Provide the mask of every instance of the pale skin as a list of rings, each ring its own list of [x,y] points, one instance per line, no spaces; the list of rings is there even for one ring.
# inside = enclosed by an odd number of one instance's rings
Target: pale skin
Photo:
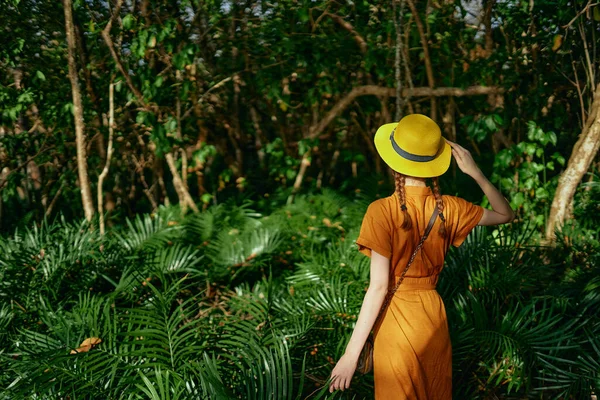
[[[329,391],[348,389],[357,366],[359,355],[374,324],[380,309],[383,304],[388,288],[390,260],[375,251],[372,251],[370,270],[370,282],[352,335],[343,354],[332,371]],[[491,210],[485,209],[478,225],[498,225],[508,223],[514,220],[515,214],[507,200],[502,195],[488,180],[474,161],[469,151],[456,143],[446,140],[452,148],[452,154],[460,170],[474,179],[484,193],[493,209]],[[426,186],[424,178],[406,177],[405,185],[410,186]]]

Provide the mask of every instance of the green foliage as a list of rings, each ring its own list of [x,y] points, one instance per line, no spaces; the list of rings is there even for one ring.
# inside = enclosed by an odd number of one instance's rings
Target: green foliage
[[[502,127],[503,123],[502,117],[497,114],[491,114],[475,119],[471,116],[464,117],[460,122],[463,124],[467,124],[467,134],[469,138],[471,138],[477,142],[481,142],[489,138],[492,134],[497,132]]]
[[[509,197],[512,208],[517,211],[518,215],[525,220],[532,218],[534,226],[543,227],[547,218],[552,198],[552,194],[557,186],[558,177],[554,172],[557,168],[565,166],[565,159],[557,150],[553,151],[552,148],[557,146],[557,136],[553,131],[545,132],[531,120],[528,124],[527,141],[522,141],[509,148],[500,151],[496,156],[494,162],[494,173],[491,178]]]
[[[88,167],[93,191],[105,161],[109,82],[115,83],[115,155],[103,187],[115,205],[108,217],[118,225],[140,213],[153,212],[156,204],[173,204],[177,194],[163,157],[171,152],[193,198],[212,205],[234,194],[281,204],[298,176],[302,156],[311,151],[301,188],[310,191],[330,186],[350,193],[375,174],[384,174],[371,141],[373,133],[395,113],[393,98],[360,95],[343,109],[335,108],[353,88],[372,84],[384,88],[430,87],[427,64],[433,68],[434,87],[466,88],[477,85],[498,87],[502,94],[437,97],[435,119],[443,126],[444,134],[464,144],[468,139],[484,170],[493,171],[525,219],[532,217],[539,228],[543,222],[555,179],[581,130],[582,115],[589,102],[598,60],[592,45],[596,43],[598,6],[583,12],[586,2],[546,1],[517,5],[507,2],[484,4],[416,4],[429,48],[429,63],[424,62],[425,54],[412,10],[405,9],[401,38],[406,47],[400,82],[395,77],[396,37],[394,8],[386,1],[354,2],[302,1],[256,2],[213,2],[150,0],[141,10],[126,4],[117,11],[106,2],[74,2],[74,23],[76,30],[76,64],[82,92]],[[0,163],[10,171],[6,182],[0,181],[4,208],[0,229],[10,233],[21,221],[42,221],[46,213],[62,212],[68,220],[78,220],[82,211],[78,191],[72,96],[67,71],[63,9],[50,2],[23,0],[7,2],[0,13],[0,35],[11,39],[0,51],[0,126]],[[431,114],[430,103],[413,96],[400,111]],[[122,68],[118,66],[101,33],[112,17],[110,34]],[[330,122],[316,137],[313,130],[326,120]],[[561,132],[552,141],[550,132]],[[128,71],[126,83],[121,70]]]
[[[0,358],[5,366],[0,374],[3,398],[55,397],[96,398],[206,399],[211,398],[275,399],[340,398],[322,391],[336,360],[342,355],[357,318],[369,278],[369,260],[356,251],[354,241],[368,201],[361,195],[354,201],[328,190],[318,196],[299,197],[295,203],[264,216],[245,205],[222,204],[184,218],[173,208],[162,208],[152,215],[141,215],[103,236],[85,224],[75,225],[63,221],[18,231],[0,241]],[[450,252],[438,288],[445,301],[453,343],[454,395],[459,398],[534,396],[541,398],[582,398],[598,388],[598,366],[600,322],[596,311],[600,301],[597,255],[600,242],[579,237],[590,232],[575,227],[559,240],[558,248],[530,246],[532,230],[507,227],[490,234],[483,228],[476,228],[461,247]],[[354,376],[347,398],[371,398],[372,376]],[[85,339],[100,338],[86,347]]]
[[[0,50],[0,229],[8,234],[0,240],[0,385],[3,398],[304,398],[325,384],[333,363],[341,355],[356,319],[369,278],[369,263],[353,246],[363,213],[371,199],[382,196],[386,182],[370,137],[395,111],[392,98],[372,96],[355,97],[317,136],[312,134],[353,88],[369,84],[392,89],[399,84],[395,75],[396,34],[394,8],[386,1],[341,2],[317,1],[242,2],[146,0],[141,10],[126,1],[118,13],[110,2],[73,2],[77,47],[76,64],[82,92],[88,167],[93,191],[105,161],[109,82],[115,83],[115,154],[104,187],[109,231],[102,237],[92,224],[79,223],[82,213],[75,141],[72,96],[67,71],[63,8],[50,1],[12,0],[0,11],[0,36],[11,39]],[[467,2],[415,2],[423,24],[435,83],[430,83],[416,15],[405,9],[402,37],[406,57],[400,82],[404,88],[493,86],[504,90],[497,95],[438,97],[435,117],[447,135],[470,147],[482,167],[507,195],[525,226],[488,232],[479,228],[461,248],[450,253],[439,289],[446,300],[454,345],[455,396],[459,398],[583,398],[598,389],[599,323],[596,311],[600,299],[597,176],[578,192],[572,212],[578,222],[566,225],[556,249],[533,246],[544,224],[559,175],[579,134],[597,68],[598,5],[581,12],[589,3],[560,1],[490,2],[489,14],[482,7],[477,26]],[[204,212],[186,217],[172,204],[177,194],[163,156],[170,153],[191,195],[204,206]],[[301,189],[313,195],[296,194],[295,203],[285,206],[303,157],[310,151]],[[371,396],[372,377],[357,375],[347,398],[367,398]],[[411,97],[399,112],[433,113],[432,102]],[[100,33],[112,17],[111,35],[128,83]],[[101,338],[89,350],[72,353],[86,338]]]

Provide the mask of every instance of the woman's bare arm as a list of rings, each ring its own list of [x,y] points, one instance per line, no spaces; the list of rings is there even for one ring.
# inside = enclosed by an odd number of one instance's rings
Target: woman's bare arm
[[[330,386],[330,392],[339,389],[343,390],[349,387],[351,380],[356,368],[358,359],[369,334],[373,327],[388,290],[388,285],[390,265],[389,259],[372,250],[370,273],[370,280],[369,287],[365,295],[357,321],[351,337],[346,347],[344,355],[340,359],[331,373],[332,379]]]
[[[493,186],[481,171],[479,175],[472,176],[473,178],[478,184],[486,196],[493,210],[485,209],[482,217],[478,225],[497,225],[511,222],[515,219],[515,214],[507,200],[502,195],[495,186]]]
[[[344,353],[352,357],[358,358],[378,315],[388,290],[388,280],[390,264],[390,260],[376,252],[372,250],[369,287],[365,295],[353,333]]]
[[[473,159],[469,151],[465,149],[461,146],[453,142],[446,140],[452,146],[452,153],[461,171],[470,176],[476,181],[484,193],[493,209],[493,210],[484,209],[484,213],[478,225],[497,225],[510,222],[515,219],[515,214],[507,200],[502,195],[495,186],[490,183]]]

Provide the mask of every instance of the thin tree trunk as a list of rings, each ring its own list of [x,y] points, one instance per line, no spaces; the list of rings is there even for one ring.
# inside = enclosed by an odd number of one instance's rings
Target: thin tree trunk
[[[426,72],[428,83],[429,88],[432,89],[435,87],[435,83],[432,64],[428,46],[428,42],[423,25],[423,24],[416,8],[413,0],[407,0],[408,3],[415,20],[419,34],[423,50]],[[433,96],[431,96],[431,106],[430,115],[432,119],[436,120],[437,111],[436,98]]]
[[[121,60],[115,48],[114,43],[110,35],[110,31],[113,23],[117,18],[122,7],[123,0],[118,0],[114,8],[112,16],[105,27],[102,31],[101,34],[105,43],[109,49],[111,55],[123,77],[127,85],[136,98],[139,105],[145,108],[149,111],[153,111],[153,108],[149,107],[145,101],[141,92],[134,84],[129,74],[125,69]]]
[[[14,82],[15,83],[15,87],[19,93],[22,89],[21,81],[22,82],[23,73],[20,65],[15,68],[11,68],[10,71],[12,73]],[[23,116],[23,112],[19,112],[16,120],[14,124],[13,134],[16,133],[21,133],[25,128],[25,122]]]
[[[555,230],[561,229],[568,214],[569,207],[573,200],[577,188],[583,177],[588,170],[599,149],[600,143],[600,83],[596,88],[594,94],[593,102],[581,135],[575,145],[565,170],[560,177],[551,207],[546,229],[546,239],[550,241],[555,240]]]
[[[65,19],[66,35],[68,47],[68,56],[69,78],[71,83],[74,113],[76,138],[78,174],[82,197],[82,201],[86,219],[91,222],[94,212],[93,202],[87,168],[87,159],[84,126],[83,109],[75,59],[76,46],[72,12],[72,0],[63,0]]]
[[[154,162],[153,169],[154,179],[158,184],[157,193],[160,188],[160,194],[162,197],[162,201],[166,206],[170,206],[170,201],[164,180],[164,171],[163,164],[162,160],[157,157],[154,157]],[[160,201],[161,197],[157,195],[158,201]]]
[[[98,179],[97,195],[99,218],[100,234],[104,235],[105,230],[104,221],[103,188],[103,184],[104,180],[108,174],[113,152],[113,142],[114,120],[114,86],[112,81],[109,86],[109,134],[107,152],[105,165]]]
[[[178,84],[177,89],[176,108],[177,130],[176,135],[181,144],[183,140],[182,134],[181,115],[180,86]],[[188,162],[187,153],[184,145],[180,150],[182,161],[182,181],[186,190],[188,189],[187,178],[187,174]],[[176,73],[176,79],[179,84],[182,79],[181,75],[181,71],[177,70]]]
[[[329,184],[332,186],[335,180],[335,174],[333,173],[339,157],[340,153],[339,149],[336,149],[332,157],[330,165],[329,170],[331,174],[329,181]]]
[[[88,54],[86,38],[75,15],[74,17],[74,23],[81,68],[84,74],[84,81],[87,93],[96,113],[93,117],[93,124],[96,129],[96,133],[88,145],[88,152],[92,142],[95,142],[97,151],[102,160],[106,160],[106,152],[104,142],[104,137],[101,131],[102,122],[101,117],[102,113],[100,103],[93,84],[91,69],[88,66]]]
[[[125,69],[116,50],[110,34],[113,21],[117,18],[124,0],[117,0],[113,15],[102,32],[102,36],[110,52],[113,59],[124,78],[127,85],[136,98],[138,104],[147,110],[156,113],[158,110],[156,106],[146,102],[140,90],[134,84],[130,76]],[[187,206],[196,212],[199,211],[192,199],[190,194],[177,170],[174,158],[173,153],[169,152],[165,156],[173,177],[173,183],[176,189],[180,203],[184,211]],[[158,182],[161,183],[161,188],[165,186],[160,177]],[[142,9],[146,7],[148,3],[144,2]]]
[[[395,121],[399,121],[402,117],[403,111],[404,100],[402,96],[401,61],[402,49],[402,26],[405,2],[404,0],[401,0],[399,13],[397,12],[396,7],[398,0],[393,0],[394,21],[396,33],[395,60],[395,69],[396,91],[396,104]]]
[[[384,171],[382,169],[381,158],[379,157],[373,141],[373,137],[365,130],[361,126],[359,121],[355,117],[351,117],[358,130],[362,136],[365,141],[366,145],[371,153],[371,156],[375,161],[376,174],[380,174]]]
[[[310,157],[313,149],[308,149],[303,156],[298,174],[295,180],[291,195],[288,197],[287,204],[291,204],[297,192],[299,191],[307,169],[310,164]]]
[[[255,130],[256,137],[255,138],[255,145],[257,152],[261,168],[264,168],[265,164],[265,152],[263,148],[268,141],[265,136],[260,126],[260,120],[257,112],[254,106],[251,106],[249,111]]]
[[[60,186],[45,212],[45,216],[48,217],[50,216],[54,207],[64,188],[65,184],[64,180]]]
[[[181,178],[178,172],[174,157],[172,153],[166,153],[165,158],[170,170],[173,177],[173,184],[177,192],[180,199],[180,206],[182,207],[182,211],[184,214],[188,206],[195,212],[199,212],[199,210],[185,187]]]
[[[155,212],[158,207],[157,200],[158,194],[157,196],[158,190],[156,186],[156,182],[153,183],[152,186],[148,186],[148,185],[144,176],[144,167],[140,161],[139,162],[133,153],[132,156],[133,161],[136,166],[136,170],[139,174],[140,180],[142,184],[144,192],[150,202],[152,206],[152,212]],[[154,175],[157,176],[156,166],[153,170]],[[167,205],[168,201],[164,203]]]

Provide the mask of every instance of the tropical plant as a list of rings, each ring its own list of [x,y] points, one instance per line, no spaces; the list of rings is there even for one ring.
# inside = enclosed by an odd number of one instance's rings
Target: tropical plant
[[[59,220],[20,231],[0,240],[0,274],[2,285],[0,311],[0,357],[3,367],[0,375],[4,398],[75,398],[232,399],[371,398],[373,385],[372,375],[356,376],[348,392],[332,395],[325,391],[329,373],[344,350],[356,320],[369,279],[369,260],[356,251],[354,243],[368,199],[362,191],[353,200],[326,190],[318,196],[298,197],[294,203],[264,216],[245,205],[224,204],[209,208],[203,213],[183,217],[174,209],[162,208],[152,215],[141,215],[102,236],[85,223],[78,225]],[[599,388],[598,363],[600,320],[596,311],[600,298],[597,264],[593,255],[600,246],[577,233],[561,239],[557,248],[532,245],[532,229],[510,227],[491,232],[477,227],[461,247],[449,252],[438,289],[446,304],[454,352],[454,395],[459,398],[534,396],[541,398],[583,398]]]

